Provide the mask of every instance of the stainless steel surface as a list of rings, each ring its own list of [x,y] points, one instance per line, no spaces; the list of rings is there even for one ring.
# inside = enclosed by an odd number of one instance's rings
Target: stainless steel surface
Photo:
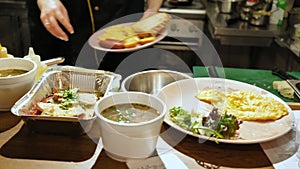
[[[149,71],[139,72],[131,75],[124,79],[121,84],[121,90],[124,91],[137,91],[146,93],[151,94],[157,94],[164,86],[168,84],[179,80],[192,78],[192,77],[186,74],[180,72],[167,70],[151,70]]]
[[[239,5],[242,0],[218,0],[217,2],[220,12],[225,13],[232,13],[237,12],[238,5]]]
[[[206,9],[208,20],[208,27],[211,34],[214,38],[220,40],[221,44],[228,45],[254,46],[270,46],[273,41],[273,38],[279,36],[287,34],[286,29],[285,29],[287,25],[285,21],[282,26],[273,25],[269,24],[263,27],[253,26],[246,22],[238,21],[232,24],[227,24],[226,20],[227,21],[230,15],[220,13],[217,4],[213,2],[206,2]]]
[[[194,1],[192,0],[167,0],[168,2],[176,5],[187,5],[192,3]]]
[[[163,12],[176,15],[176,14],[189,15],[203,15],[203,18],[204,16],[206,13],[206,11],[205,10],[191,9],[176,9],[166,8],[162,8],[158,11]]]
[[[83,131],[83,130],[87,131],[91,125],[95,117],[88,119],[80,119],[76,117],[54,117],[48,116],[34,115],[30,114],[30,111],[35,104],[45,98],[49,94],[51,93],[54,88],[59,89],[79,88],[80,92],[96,93],[101,96],[105,96],[112,92],[116,90],[119,85],[120,75],[109,73],[102,71],[85,69],[67,66],[66,67],[62,67],[56,68],[57,70],[50,71],[44,74],[41,80],[25,95],[19,100],[14,105],[11,110],[13,114],[22,118],[33,130],[41,132],[58,133],[66,134],[68,133],[73,134],[77,134]]]
[[[276,37],[274,41],[280,46],[288,49],[292,52],[293,52],[296,57],[296,60],[299,64],[300,62],[300,53],[299,49],[294,47],[293,42],[294,44],[294,40],[290,38],[290,35],[286,35],[284,36],[280,36]]]
[[[166,0],[164,2],[159,10],[161,12],[170,13],[168,14],[174,15],[181,18],[188,19],[203,19],[206,17],[206,13],[205,6],[202,0],[194,0],[190,3],[192,4],[184,5],[175,5],[171,3]]]
[[[192,71],[192,66],[195,65],[195,62],[199,62],[198,56],[192,50],[197,50],[202,43],[203,33],[204,27],[206,20],[206,10],[205,5],[202,0],[195,0],[189,5],[173,5],[166,1],[165,1],[160,9],[160,12],[164,12],[169,13],[172,17],[167,27],[168,31],[168,36],[157,43],[153,46],[156,48],[167,50],[171,52],[168,57],[172,58],[174,54],[187,65]]]
[[[196,48],[201,44],[202,36],[202,31],[204,27],[204,21],[200,20],[190,20],[192,19],[186,20],[175,18],[171,19],[167,27],[168,31],[168,37],[158,42],[154,45],[154,47],[173,50],[182,50],[183,48],[187,50],[191,50],[191,48]]]
[[[298,98],[299,100],[300,98],[300,80],[292,80],[288,79],[287,81],[291,86],[294,90],[295,94]]]

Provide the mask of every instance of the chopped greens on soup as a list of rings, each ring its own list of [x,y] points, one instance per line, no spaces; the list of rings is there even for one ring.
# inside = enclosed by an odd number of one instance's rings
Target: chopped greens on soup
[[[124,123],[136,123],[148,121],[153,119],[159,116],[159,112],[155,109],[149,106],[143,104],[131,103],[126,103],[124,104],[118,104],[110,107],[101,112],[102,115],[106,118],[113,121]]]
[[[25,73],[29,71],[25,70],[17,69],[3,69],[5,70],[0,70],[0,77],[8,77],[20,75]]]

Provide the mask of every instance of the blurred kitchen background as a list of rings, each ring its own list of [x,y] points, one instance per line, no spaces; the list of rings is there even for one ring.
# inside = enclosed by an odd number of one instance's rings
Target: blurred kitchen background
[[[245,68],[268,69],[272,69],[276,67],[286,71],[300,71],[300,0],[165,0],[160,10],[179,17],[171,20],[168,28],[169,34],[176,38],[165,38],[153,47],[169,50],[178,55],[191,67],[195,65],[202,65],[190,48],[192,46],[196,47],[201,44],[199,29],[203,31],[210,40],[218,53],[224,66],[226,67]],[[8,48],[8,52],[17,57],[22,57],[27,54],[30,43],[30,37],[28,23],[26,0],[0,0],[0,43]],[[191,24],[187,23],[180,18],[188,20]],[[175,41],[179,38],[181,42]]]

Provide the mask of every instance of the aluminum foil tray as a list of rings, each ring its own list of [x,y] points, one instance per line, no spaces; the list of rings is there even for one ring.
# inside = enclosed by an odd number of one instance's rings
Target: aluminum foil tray
[[[86,132],[91,128],[92,124],[96,117],[95,115],[89,119],[80,119],[76,117],[55,117],[39,115],[32,115],[29,113],[33,106],[38,102],[45,98],[49,94],[51,93],[53,88],[62,89],[79,88],[79,91],[84,92],[93,93],[97,93],[97,95],[105,96],[110,94],[111,92],[115,92],[119,90],[121,77],[120,75],[110,72],[98,70],[85,69],[69,66],[64,66],[60,67],[53,68],[46,72],[43,76],[31,90],[19,100],[15,104],[11,109],[12,113],[17,116],[20,116],[31,129],[38,132],[56,133],[69,134],[77,134],[81,133],[85,131]]]

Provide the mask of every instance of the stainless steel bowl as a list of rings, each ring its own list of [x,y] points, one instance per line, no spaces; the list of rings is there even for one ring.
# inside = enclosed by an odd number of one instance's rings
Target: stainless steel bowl
[[[184,73],[168,70],[148,70],[150,71],[145,71],[136,73],[129,76],[122,81],[121,86],[121,90],[124,91],[137,91],[146,93],[151,94],[157,94],[160,90],[162,88],[166,85],[173,82],[185,79],[193,78],[192,77]]]

